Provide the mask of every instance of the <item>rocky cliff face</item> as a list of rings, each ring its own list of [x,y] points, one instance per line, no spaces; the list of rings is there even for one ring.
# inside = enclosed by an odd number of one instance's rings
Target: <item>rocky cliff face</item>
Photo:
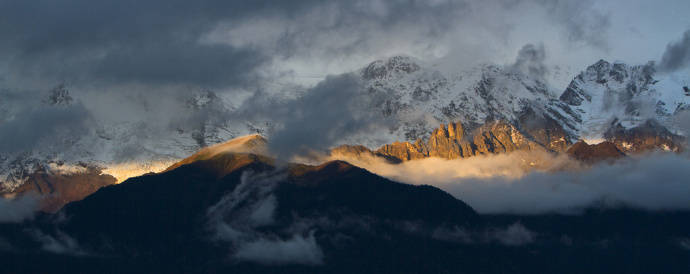
[[[685,142],[685,137],[674,134],[658,122],[654,120],[648,120],[643,124],[633,128],[625,128],[619,123],[614,124],[604,135],[608,141],[616,145],[618,149],[627,153],[637,153],[656,150],[678,152],[682,150]]]
[[[0,189],[0,195],[7,197],[12,197],[20,195],[31,195],[39,199],[39,209],[45,212],[56,212],[69,202],[78,201],[95,192],[102,187],[115,184],[117,180],[112,176],[104,174],[97,170],[89,170],[89,171],[77,173],[55,173],[37,172],[30,175],[26,182],[10,193],[3,193]]]
[[[506,153],[520,150],[525,151],[535,150],[554,151],[563,151],[551,149],[558,140],[548,140],[544,143],[538,143],[533,136],[527,135],[509,123],[497,121],[486,124],[468,132],[460,123],[443,124],[431,133],[427,143],[420,139],[413,143],[407,142],[396,142],[384,145],[374,151],[362,146],[341,146],[331,151],[331,155],[344,155],[357,157],[366,156],[375,156],[386,157],[394,162],[421,159],[431,157],[451,159],[465,158],[480,155]],[[565,146],[569,145],[567,139],[562,140]],[[545,135],[539,136],[546,139]]]
[[[613,63],[601,60],[579,74],[572,80],[559,99],[570,106],[575,117],[579,121],[577,130],[579,138],[601,139],[613,126],[613,130],[618,131],[622,128],[630,129],[644,125],[649,120],[656,120],[660,127],[675,128],[673,117],[686,108],[690,102],[682,89],[683,81],[674,76],[664,75],[656,75],[653,63],[633,66],[617,62]]]
[[[681,132],[673,123],[676,116],[690,111],[690,98],[687,94],[687,77],[673,77],[655,74],[651,64],[634,66],[602,60],[587,68],[573,79],[564,91],[549,85],[548,80],[525,73],[510,66],[482,65],[462,71],[441,71],[435,66],[409,57],[397,56],[371,63],[357,71],[367,92],[372,95],[371,104],[351,111],[372,111],[384,117],[388,123],[372,136],[361,136],[339,141],[366,146],[361,148],[341,147],[344,153],[368,153],[385,157],[389,161],[404,161],[428,157],[437,157],[450,159],[536,148],[558,152],[565,152],[574,141],[581,139],[613,142],[624,153],[636,153],[652,149],[674,151],[680,151],[684,142]],[[0,187],[10,192],[29,181],[32,174],[49,168],[51,162],[64,162],[66,166],[76,166],[80,163],[103,168],[103,172],[114,176],[119,180],[153,171],[157,172],[201,148],[214,145],[244,134],[270,132],[271,121],[227,121],[236,110],[231,99],[209,91],[200,91],[177,102],[181,118],[168,125],[159,125],[155,128],[143,121],[112,122],[96,121],[81,135],[51,136],[50,141],[31,150],[9,153],[0,151]],[[58,85],[44,98],[35,100],[40,107],[63,108],[83,104],[78,96],[70,93],[65,85]],[[1,101],[0,106],[0,123],[17,115],[8,108],[12,102]],[[127,164],[125,175],[118,175],[114,168],[118,164]],[[366,148],[380,148],[372,151]]]
[[[636,153],[652,150],[679,151],[684,140],[673,118],[688,109],[689,98],[683,91],[680,78],[656,74],[652,63],[641,65],[629,65],[617,62],[612,63],[602,60],[588,67],[574,78],[563,92],[553,90],[540,79],[510,68],[492,65],[480,66],[471,70],[455,74],[442,73],[423,63],[407,57],[395,57],[372,63],[361,72],[370,92],[384,98],[379,108],[384,116],[395,117],[396,123],[389,130],[396,139],[408,142],[392,142],[379,148],[375,153],[407,160],[429,157],[456,158],[539,147],[549,151],[564,152],[577,140],[610,141],[625,153]],[[436,129],[431,120],[451,125]],[[364,144],[373,147],[378,145]]]
[[[628,153],[638,153],[656,150],[675,152],[681,151],[683,147],[684,137],[672,133],[655,121],[649,121],[643,125],[630,129],[626,129],[620,125],[612,127],[606,134],[607,141],[590,145],[581,140],[573,145],[558,127],[531,128],[527,130],[521,130],[509,123],[500,121],[494,121],[478,127],[472,130],[467,130],[459,123],[442,124],[430,134],[427,143],[420,138],[413,143],[407,142],[395,142],[384,145],[373,151],[361,145],[352,146],[344,145],[331,150],[331,156],[337,157],[342,156],[360,159],[368,157],[381,157],[392,163],[428,158],[458,159],[482,155],[508,153],[516,151],[542,151],[567,154],[573,158],[584,162],[591,163],[623,157]]]
[[[597,144],[590,145],[583,141],[579,141],[569,148],[566,153],[571,157],[580,161],[587,163],[593,163],[621,158],[626,156],[623,152],[619,150],[615,144],[607,141]]]
[[[418,139],[428,140],[432,131],[441,123],[449,123],[460,122],[466,130],[473,130],[491,121],[503,121],[522,129],[534,129],[543,128],[546,124],[536,125],[534,121],[551,122],[549,126],[558,125],[561,137],[574,140],[578,122],[575,114],[569,105],[559,100],[555,92],[540,78],[531,76],[513,68],[487,64],[463,71],[451,73],[440,71],[433,66],[408,57],[397,56],[388,59],[373,62],[359,72],[369,93],[376,98],[375,105],[371,106],[371,111],[380,111],[383,116],[390,118],[391,124],[387,130],[393,139],[413,142]],[[363,144],[369,146],[377,146],[381,144]]]

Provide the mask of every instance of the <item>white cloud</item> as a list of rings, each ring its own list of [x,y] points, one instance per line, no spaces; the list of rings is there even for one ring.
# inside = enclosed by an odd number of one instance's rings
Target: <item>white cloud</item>
[[[467,203],[480,213],[502,213],[535,214],[551,212],[574,213],[585,207],[600,204],[611,206],[623,205],[650,210],[690,210],[690,185],[687,180],[690,176],[690,159],[685,155],[669,153],[653,154],[621,160],[612,164],[602,163],[589,168],[581,167],[579,163],[564,156],[554,156],[549,154],[517,152],[517,153],[474,157],[465,159],[447,160],[433,158],[411,161],[396,165],[377,160],[343,159],[377,174],[397,181],[414,184],[426,184],[438,187]]]
[[[307,231],[308,227],[304,227],[303,230],[290,231],[290,236],[286,238],[273,233],[260,231],[260,227],[273,224],[275,211],[278,205],[277,200],[273,192],[278,183],[286,177],[285,172],[268,173],[254,174],[246,172],[242,175],[240,183],[234,189],[208,210],[209,227],[217,240],[230,243],[232,247],[231,257],[235,260],[252,262],[271,265],[282,264],[304,264],[311,265],[322,264],[323,254],[315,239],[313,231]]]
[[[260,238],[254,241],[242,243],[238,248],[233,257],[239,260],[254,262],[265,264],[296,264],[317,265],[323,263],[323,254],[317,243],[312,231],[306,238],[301,235],[295,235],[291,238],[286,240],[278,239],[274,239]]]
[[[493,238],[502,244],[510,246],[518,246],[528,244],[534,242],[537,234],[529,230],[520,223],[514,223],[506,228],[502,229],[495,230],[492,232]]]

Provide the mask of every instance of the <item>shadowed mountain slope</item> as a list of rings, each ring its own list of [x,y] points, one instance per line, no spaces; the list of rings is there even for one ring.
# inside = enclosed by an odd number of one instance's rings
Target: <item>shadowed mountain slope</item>
[[[573,158],[587,163],[595,163],[601,161],[608,160],[612,160],[620,158],[627,156],[617,148],[615,144],[607,141],[598,144],[590,145],[583,141],[579,141],[573,145],[568,149],[566,153]]]
[[[178,273],[354,273],[414,273],[445,272],[462,273],[609,272],[617,270],[646,273],[652,270],[675,274],[686,267],[690,254],[684,244],[689,238],[690,215],[686,212],[647,213],[630,209],[606,209],[585,211],[583,215],[481,216],[465,203],[434,187],[402,184],[378,176],[342,161],[333,161],[316,166],[282,163],[268,157],[250,153],[222,152],[178,165],[165,172],[132,178],[120,184],[104,187],[82,200],[70,203],[56,214],[44,214],[20,224],[0,224],[0,236],[4,247],[0,249],[4,269],[14,273],[58,272],[147,273],[155,272]]]

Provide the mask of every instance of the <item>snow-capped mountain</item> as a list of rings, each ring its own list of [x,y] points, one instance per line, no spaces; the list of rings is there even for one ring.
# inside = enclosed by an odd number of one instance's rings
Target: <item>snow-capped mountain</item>
[[[390,131],[395,140],[414,142],[417,138],[427,139],[430,133],[442,123],[460,122],[465,128],[472,129],[491,121],[505,121],[524,131],[533,131],[542,128],[560,128],[569,142],[573,143],[580,139],[603,141],[607,132],[614,127],[629,129],[644,125],[649,120],[654,120],[674,134],[683,134],[673,118],[690,106],[690,98],[683,88],[682,81],[667,75],[656,76],[653,63],[633,67],[622,63],[611,63],[601,60],[576,76],[563,92],[550,86],[547,81],[530,75],[512,66],[485,65],[457,73],[444,73],[411,58],[405,57],[394,57],[386,60],[373,62],[361,71],[362,78],[366,81],[368,90],[373,93],[385,94],[387,99],[382,101],[376,110],[387,116],[395,116],[400,123],[391,126]]]
[[[382,101],[378,109],[385,116],[394,116],[399,123],[391,126],[390,131],[393,141],[413,141],[419,138],[427,139],[430,133],[442,123],[460,122],[466,128],[471,130],[484,124],[488,121],[506,121],[528,131],[537,128],[550,127],[554,123],[562,126],[564,136],[573,139],[577,136],[577,117],[568,104],[558,99],[555,92],[541,79],[530,76],[516,68],[493,65],[484,65],[456,73],[444,73],[407,57],[394,57],[384,61],[377,61],[362,69],[361,74],[370,92],[385,95],[387,99]]]
[[[690,98],[683,90],[683,86],[673,80],[668,76],[656,77],[653,62],[643,65],[631,66],[621,63],[611,63],[601,60],[577,75],[560,97],[560,100],[571,106],[575,111],[575,117],[583,122],[578,123],[579,137],[586,139],[603,139],[605,132],[615,124],[619,124],[624,128],[633,128],[641,125],[651,118],[670,128],[678,130],[673,120],[674,115],[687,108]]]
[[[202,91],[193,94],[180,102],[180,112],[184,113],[185,120],[177,120],[165,125],[153,125],[144,121],[118,122],[99,121],[90,116],[82,125],[70,131],[58,132],[36,144],[35,149],[0,153],[0,192],[11,192],[25,182],[31,174],[38,172],[48,174],[81,173],[87,170],[97,169],[117,178],[118,182],[130,177],[163,170],[171,164],[203,147],[230,139],[250,132],[231,125],[223,120],[234,109],[212,91]],[[41,109],[52,109],[57,113],[72,112],[76,109],[83,109],[79,98],[74,98],[63,84],[48,92],[47,98],[35,100]]]
[[[652,64],[636,66],[599,61],[576,76],[564,91],[554,88],[545,77],[534,74],[517,65],[482,65],[461,71],[442,71],[435,66],[409,57],[397,56],[371,63],[355,73],[361,77],[366,93],[372,95],[372,105],[360,111],[370,111],[387,118],[390,124],[376,133],[384,137],[355,136],[341,143],[361,144],[372,149],[397,141],[428,140],[439,124],[459,123],[467,132],[479,130],[490,122],[501,122],[525,136],[529,141],[553,151],[564,151],[579,139],[605,139],[614,142],[624,153],[653,147],[677,151],[681,131],[674,119],[690,107],[690,100],[683,76],[673,75],[656,75]],[[211,91],[200,91],[180,100],[178,112],[182,118],[165,125],[152,125],[143,121],[112,122],[90,121],[81,134],[70,132],[56,135],[48,142],[28,151],[20,151],[0,154],[0,181],[4,192],[10,192],[20,186],[35,172],[56,173],[75,173],[96,168],[121,180],[144,173],[160,171],[201,148],[247,134],[272,132],[266,121],[237,121],[231,118],[238,110],[225,98]],[[37,103],[46,108],[75,108],[83,103],[64,86],[58,86]],[[12,120],[14,114],[3,107],[0,113]]]

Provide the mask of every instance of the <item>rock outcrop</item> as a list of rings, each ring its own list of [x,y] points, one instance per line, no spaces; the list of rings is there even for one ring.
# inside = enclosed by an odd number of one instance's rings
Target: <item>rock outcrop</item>
[[[465,158],[480,155],[506,153],[521,150],[525,151],[536,150],[554,151],[549,147],[558,147],[547,145],[552,143],[551,138],[540,135],[546,141],[544,145],[534,141],[534,137],[526,135],[514,126],[505,122],[497,121],[479,127],[468,133],[460,123],[443,124],[431,134],[427,142],[419,139],[413,143],[407,142],[396,142],[384,145],[374,152],[362,146],[341,146],[332,150],[330,155],[345,155],[359,158],[364,155],[384,157],[390,161],[397,162],[433,157],[447,159]],[[562,141],[567,144],[567,138]]]
[[[556,153],[565,153],[573,158],[584,162],[591,163],[623,157],[630,153],[638,153],[655,150],[677,152],[682,150],[683,137],[672,133],[661,125],[651,120],[640,126],[630,129],[626,129],[619,125],[612,127],[606,134],[606,141],[594,145],[590,145],[583,141],[572,144],[566,132],[553,121],[545,120],[532,120],[532,126],[527,122],[525,129],[519,129],[510,123],[499,121],[491,122],[468,131],[459,123],[442,124],[431,133],[427,141],[417,139],[414,143],[406,142],[395,142],[384,145],[373,151],[361,145],[354,146],[346,145],[340,146],[331,150],[331,156],[338,158],[343,156],[361,159],[368,157],[380,157],[391,163],[395,163],[432,157],[447,159],[454,159],[493,154],[508,153],[516,151],[533,151],[537,150]]]
[[[7,192],[0,189],[0,197],[17,197],[27,195],[37,197],[38,201],[38,209],[45,212],[56,212],[69,202],[78,201],[95,192],[99,189],[106,186],[115,184],[117,182],[114,177],[106,174],[102,174],[100,170],[94,169],[90,169],[84,172],[63,174],[43,171],[34,173],[27,178],[26,182],[11,192]]]
[[[681,151],[685,138],[681,136],[674,134],[662,125],[654,120],[648,120],[643,124],[634,128],[626,129],[618,123],[612,126],[604,135],[607,141],[614,143],[620,150],[626,153],[638,153],[647,151],[658,150],[677,152]]]
[[[619,150],[615,144],[607,141],[597,144],[590,145],[585,142],[581,140],[569,148],[566,153],[571,157],[577,160],[587,163],[595,163],[603,161],[610,161],[627,156],[623,152]]]

